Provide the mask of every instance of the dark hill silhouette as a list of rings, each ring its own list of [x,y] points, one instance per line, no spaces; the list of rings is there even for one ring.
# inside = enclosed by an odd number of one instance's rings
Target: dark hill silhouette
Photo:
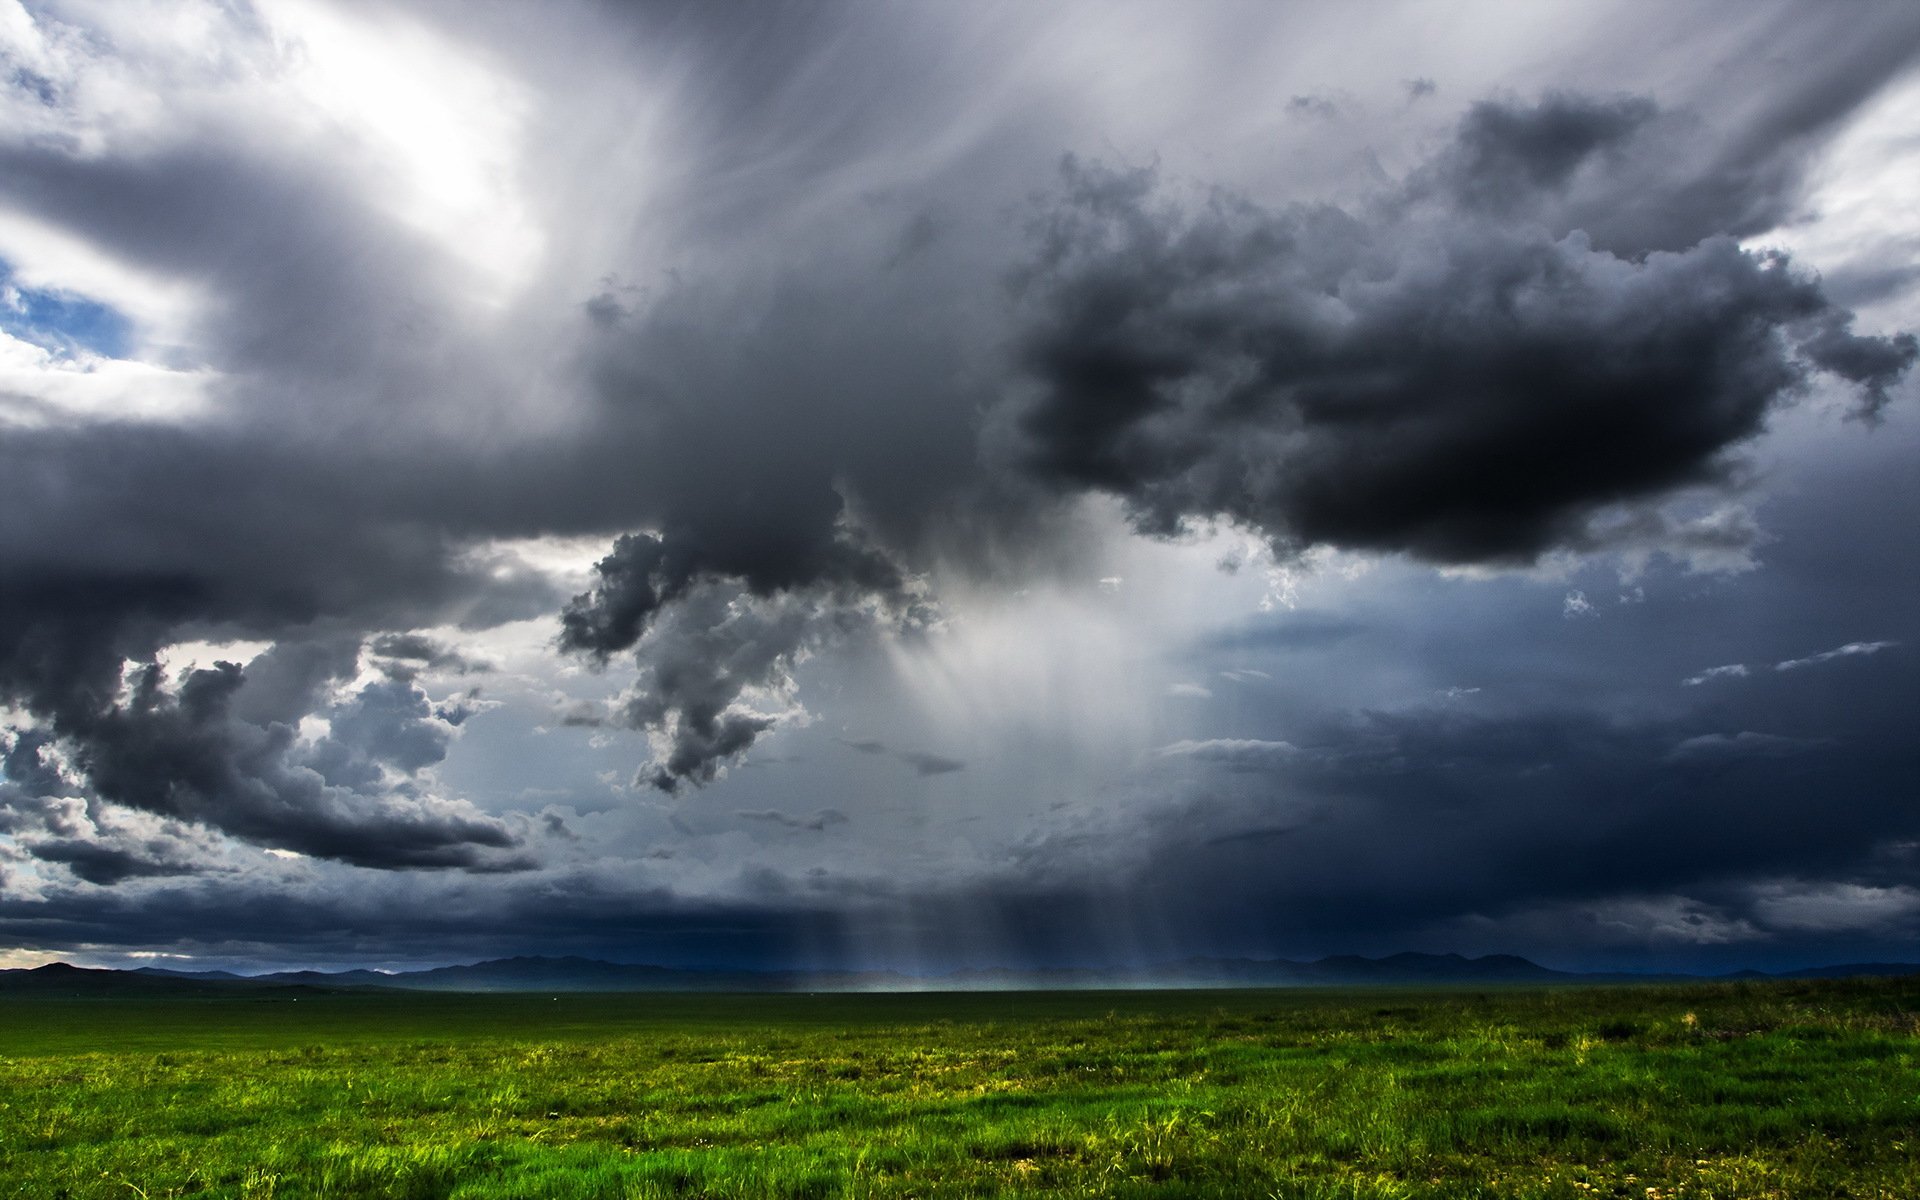
[[[1397,986],[1655,982],[1697,979],[1805,979],[1920,974],[1920,963],[1846,964],[1773,973],[1746,970],[1717,976],[1563,972],[1511,955],[1464,956],[1407,952],[1376,958],[1342,955],[1307,961],[1198,957],[1141,968],[972,969],[918,977],[887,971],[804,972],[677,968],[572,957],[519,957],[395,973],[358,970],[327,972],[307,970],[248,976],[219,971],[195,972],[166,968],[126,970],[83,968],[60,962],[29,969],[0,970],[0,994],[83,997],[132,996],[208,996],[292,989],[333,992],[366,989],[463,992],[658,992],[1086,989],[1145,987]]]

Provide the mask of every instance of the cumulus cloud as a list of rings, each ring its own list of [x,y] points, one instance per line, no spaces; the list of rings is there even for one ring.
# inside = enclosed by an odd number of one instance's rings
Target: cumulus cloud
[[[640,534],[623,536],[595,569],[595,588],[575,598],[564,613],[561,645],[603,664],[615,653],[633,648],[642,677],[617,710],[622,724],[649,732],[657,740],[657,763],[644,776],[655,787],[671,792],[685,782],[706,783],[791,712],[792,669],[805,654],[887,618],[905,620],[913,605],[898,571],[881,555],[836,538],[811,549],[787,544],[704,547],[698,542]]]
[[[9,784],[43,808],[77,792],[120,807],[210,829],[257,845],[376,867],[499,867],[513,864],[517,838],[502,822],[421,787],[420,773],[443,758],[453,730],[412,683],[396,680],[374,682],[329,701],[328,694],[356,667],[357,643],[275,644],[246,666],[225,661],[172,678],[158,664],[135,664],[111,680],[77,675],[26,696],[33,725],[15,734],[5,766]],[[43,844],[53,858],[95,875],[149,873],[181,865],[171,860],[139,860],[97,845],[58,838]],[[298,723],[313,711],[327,715],[328,733],[304,738]]]
[[[1037,480],[1121,497],[1140,531],[1169,536],[1197,522],[1227,521],[1263,532],[1283,555],[1317,544],[1410,554],[1441,563],[1526,563],[1553,549],[1594,550],[1607,544],[1607,523],[1622,507],[1647,506],[1679,488],[1728,484],[1736,451],[1821,371],[1858,385],[1865,411],[1876,411],[1918,353],[1913,338],[1856,336],[1814,278],[1779,255],[1749,251],[1719,229],[1626,253],[1607,248],[1563,212],[1559,199],[1577,177],[1604,186],[1660,187],[1613,168],[1657,110],[1650,102],[1553,97],[1534,105],[1488,101],[1472,108],[1449,145],[1398,194],[1351,212],[1322,204],[1272,208],[1219,189],[1184,198],[1150,169],[1116,170],[1068,158],[1058,190],[1036,220],[1036,253],[1019,278],[1031,316],[1020,354],[1034,387],[1018,418],[1021,463]]]

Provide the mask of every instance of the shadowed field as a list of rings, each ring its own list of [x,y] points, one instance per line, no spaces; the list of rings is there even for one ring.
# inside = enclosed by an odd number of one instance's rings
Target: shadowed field
[[[303,1197],[462,1198],[1109,1196],[1200,1197],[1912,1197],[1920,1171],[1920,978],[1907,980],[1554,990],[1141,992],[779,996],[298,993],[181,999],[0,999],[0,1197]]]

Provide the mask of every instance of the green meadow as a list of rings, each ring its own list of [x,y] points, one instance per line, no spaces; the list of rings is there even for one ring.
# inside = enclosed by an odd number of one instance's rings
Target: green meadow
[[[252,993],[197,999],[0,999],[0,1198],[480,1198],[1113,1196],[1196,1197],[1911,1198],[1920,1186],[1920,978],[1904,980],[1521,990],[1148,992],[854,995],[511,995]]]

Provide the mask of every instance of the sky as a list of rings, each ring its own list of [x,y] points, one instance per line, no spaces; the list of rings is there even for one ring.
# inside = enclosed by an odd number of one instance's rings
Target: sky
[[[1566,969],[1718,970],[1920,958],[1920,345],[1920,10],[1909,3],[772,3],[269,0],[0,0],[0,964],[402,968],[539,952],[675,965],[909,970],[1423,952],[1515,953]]]

